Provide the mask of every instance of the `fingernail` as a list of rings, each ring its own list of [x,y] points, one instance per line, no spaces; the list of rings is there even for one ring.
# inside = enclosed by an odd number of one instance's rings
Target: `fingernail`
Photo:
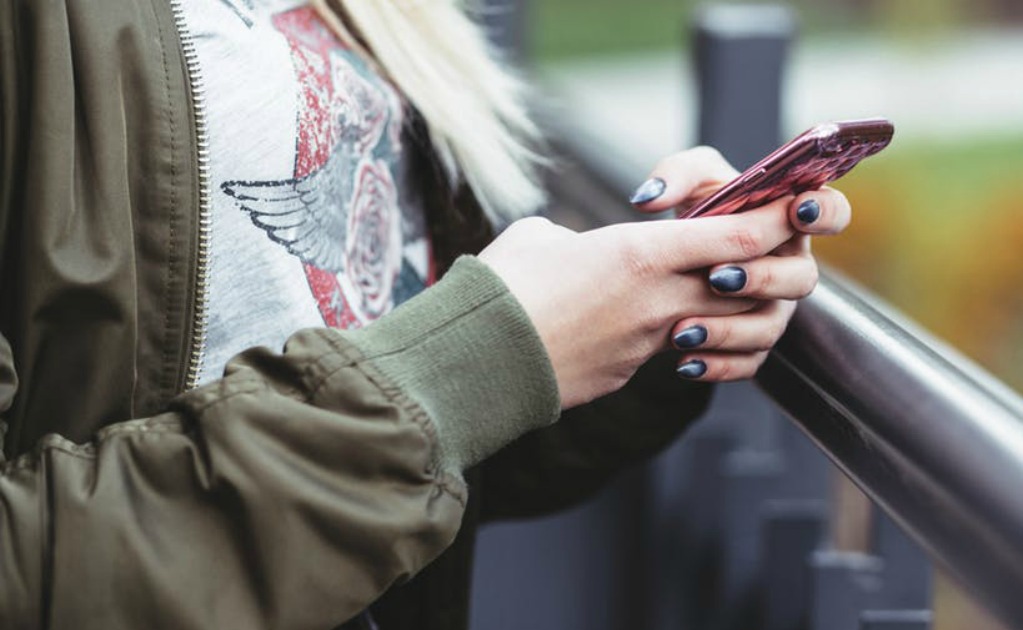
[[[707,365],[702,360],[690,360],[678,366],[676,372],[679,377],[687,379],[697,379],[705,375],[707,371]]]
[[[630,203],[637,205],[644,204],[654,200],[661,196],[666,191],[666,182],[660,178],[651,178],[646,181],[637,188],[632,194],[629,199]]]
[[[801,203],[796,212],[797,218],[804,224],[810,224],[814,222],[819,218],[821,211],[819,204],[815,199],[808,199]]]
[[[717,290],[723,293],[732,293],[740,291],[746,286],[747,280],[747,274],[743,268],[735,266],[728,266],[720,269],[712,273],[709,277],[710,284]]]
[[[695,325],[686,328],[673,337],[674,344],[677,348],[686,349],[696,348],[706,342],[708,338],[708,330],[703,326],[699,325]]]

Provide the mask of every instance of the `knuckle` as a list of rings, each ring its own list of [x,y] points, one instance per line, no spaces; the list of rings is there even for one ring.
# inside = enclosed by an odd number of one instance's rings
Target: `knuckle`
[[[527,230],[538,230],[545,229],[552,225],[552,222],[547,218],[539,216],[529,216],[515,221],[510,227],[510,229]]]
[[[613,388],[612,391],[616,391],[628,383],[646,360],[653,354],[654,350],[648,352],[636,351],[627,353],[612,367],[608,373],[608,379],[609,385]]]
[[[717,162],[726,163],[726,160],[717,148],[707,145],[699,145],[692,148],[691,153],[698,158]]]
[[[711,344],[707,345],[716,349],[726,349],[732,347],[735,340],[735,332],[734,328],[727,320],[723,320],[717,325],[711,338]]]
[[[758,352],[752,355],[744,355],[736,358],[728,363],[728,373],[722,380],[735,381],[747,379],[754,377],[762,360],[757,357],[766,357],[766,352]]]
[[[763,236],[761,231],[751,226],[743,226],[732,233],[730,238],[735,249],[745,261],[757,257],[760,253]]]
[[[657,267],[656,258],[652,253],[649,246],[646,246],[633,236],[623,236],[618,242],[617,254],[621,268],[626,270],[628,274],[634,277],[647,277],[653,274]]]
[[[784,334],[787,328],[788,320],[778,317],[772,321],[767,330],[767,336],[761,342],[756,349],[760,351],[768,351],[779,341]]]
[[[752,292],[758,295],[765,295],[775,288],[779,281],[777,272],[772,265],[768,264],[757,268],[755,273],[750,273],[750,288]]]
[[[543,229],[543,225],[546,220],[539,217],[529,217],[516,220],[512,223],[504,230],[503,234],[511,238],[520,237],[524,237],[537,233]]]
[[[636,321],[638,330],[645,338],[651,338],[653,337],[662,338],[664,334],[666,313],[659,312],[665,309],[658,309],[654,307],[650,307],[641,310],[637,315]]]
[[[814,291],[819,281],[819,269],[815,261],[812,258],[809,262],[807,272],[804,277],[804,282],[801,288],[801,297],[807,297]]]
[[[603,390],[608,393],[618,391],[627,384],[631,377],[631,372],[623,368],[616,371],[608,376],[603,386]]]
[[[751,364],[749,378],[754,377],[769,356],[769,351],[763,351],[755,354]]]
[[[730,358],[718,361],[712,370],[714,380],[723,381],[731,381],[740,378],[737,374],[737,367],[735,364],[735,359]]]
[[[710,172],[714,173],[716,178],[720,178],[722,182],[737,174],[736,170],[717,148],[705,145],[701,145],[693,149],[694,157],[709,168]]]

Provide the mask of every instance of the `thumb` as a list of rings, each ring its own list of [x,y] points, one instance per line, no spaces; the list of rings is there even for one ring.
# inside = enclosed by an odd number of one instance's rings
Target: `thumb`
[[[723,157],[717,150],[710,147],[697,147],[664,158],[655,168],[648,179],[636,189],[630,198],[630,202],[643,212],[659,212],[697,200],[707,196],[735,177],[739,173]]]

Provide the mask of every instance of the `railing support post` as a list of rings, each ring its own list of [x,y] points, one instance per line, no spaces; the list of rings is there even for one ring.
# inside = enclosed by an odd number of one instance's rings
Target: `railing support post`
[[[864,554],[847,552],[823,551],[814,553],[811,559],[814,587],[810,630],[859,630],[860,612],[870,608],[883,587],[883,561],[878,558]]]
[[[811,596],[813,575],[807,559],[811,557],[825,536],[827,518],[826,507],[821,501],[769,502],[763,522],[763,555],[761,567],[763,574],[763,630],[789,630],[808,627],[812,601]]]
[[[926,610],[911,610],[907,611],[869,611],[862,614],[860,622],[860,630],[930,630],[932,626],[933,616],[931,612]]]
[[[738,168],[744,168],[777,146],[782,138],[781,127],[783,72],[789,48],[795,36],[796,22],[793,12],[785,7],[766,5],[713,5],[703,9],[696,18],[693,56],[696,66],[695,73],[699,87],[698,142],[716,147]]]

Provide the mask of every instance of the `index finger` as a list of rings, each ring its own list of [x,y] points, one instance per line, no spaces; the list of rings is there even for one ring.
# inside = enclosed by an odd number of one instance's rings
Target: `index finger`
[[[789,240],[797,233],[788,216],[789,199],[784,199],[741,214],[715,216],[681,220],[674,219],[628,224],[642,240],[641,246],[676,271],[683,272],[730,262],[743,262],[767,255]]]

